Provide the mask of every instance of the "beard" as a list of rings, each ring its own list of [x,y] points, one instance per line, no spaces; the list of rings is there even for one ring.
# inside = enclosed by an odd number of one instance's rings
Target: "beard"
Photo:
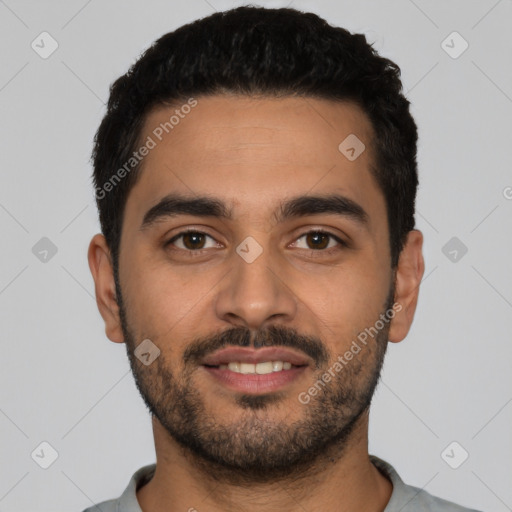
[[[314,474],[325,469],[326,465],[339,459],[358,431],[358,425],[366,421],[371,401],[379,379],[388,341],[389,323],[362,347],[360,351],[337,372],[329,382],[322,382],[322,388],[305,404],[289,393],[279,392],[258,395],[240,394],[233,395],[233,416],[226,418],[207,413],[207,404],[194,381],[195,373],[203,357],[221,348],[229,346],[259,347],[266,346],[288,346],[304,352],[315,361],[314,378],[308,386],[321,381],[321,376],[332,367],[338,356],[330,353],[320,338],[300,335],[296,330],[275,325],[263,330],[253,331],[244,327],[236,327],[208,337],[197,338],[190,342],[182,357],[184,370],[179,373],[172,372],[163,350],[149,366],[143,365],[134,355],[137,339],[129,325],[118,282],[116,282],[118,303],[127,352],[136,385],[147,407],[197,470],[216,480],[241,485],[272,482]],[[288,406],[292,412],[301,411],[300,418],[292,422],[273,418],[273,412],[279,411]],[[382,314],[391,308],[394,298],[394,285],[388,295]],[[160,347],[167,341],[162,337]],[[343,353],[350,347],[344,344]]]

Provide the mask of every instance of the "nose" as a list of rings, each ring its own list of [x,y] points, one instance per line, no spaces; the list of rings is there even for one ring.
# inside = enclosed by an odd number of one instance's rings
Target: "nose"
[[[293,291],[293,283],[287,283],[287,274],[279,268],[277,258],[272,259],[271,250],[262,246],[254,247],[254,243],[239,248],[240,252],[234,252],[232,256],[233,260],[231,270],[222,281],[215,302],[216,313],[218,318],[235,326],[244,326],[254,330],[263,328],[272,323],[290,324],[296,316],[298,300]],[[248,249],[244,254],[243,249]]]

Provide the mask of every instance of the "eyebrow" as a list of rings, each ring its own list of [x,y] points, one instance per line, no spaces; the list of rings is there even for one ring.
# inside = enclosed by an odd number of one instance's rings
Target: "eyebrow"
[[[279,223],[289,219],[321,214],[332,214],[347,218],[355,222],[365,229],[369,229],[369,216],[362,206],[353,200],[345,196],[337,194],[327,195],[303,195],[289,199],[279,205],[272,218]],[[220,199],[206,196],[195,197],[188,197],[177,194],[169,194],[162,199],[145,213],[140,229],[143,230],[147,229],[157,222],[180,215],[190,215],[200,217],[209,217],[229,220],[233,220],[233,210]]]

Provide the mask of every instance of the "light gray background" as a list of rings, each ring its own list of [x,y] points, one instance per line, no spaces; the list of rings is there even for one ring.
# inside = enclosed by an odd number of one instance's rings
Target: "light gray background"
[[[0,220],[2,244],[0,272],[1,363],[0,380],[0,420],[1,438],[0,511],[79,511],[95,502],[120,495],[135,469],[155,460],[149,416],[134,385],[123,346],[107,341],[93,295],[93,284],[86,261],[87,242],[99,229],[94,202],[89,159],[93,135],[105,111],[109,86],[155,38],[189,21],[243,3],[224,0],[156,1],[0,1],[0,126],[1,154]],[[318,1],[294,0],[290,6],[316,12],[332,23],[367,35],[381,53],[400,64],[404,86],[420,131],[417,227],[424,232],[426,269],[414,326],[405,342],[390,346],[382,380],[374,401],[370,437],[371,452],[391,462],[407,482],[465,505],[488,511],[512,511],[512,413],[511,358],[512,278],[511,262],[512,204],[511,139],[512,96],[512,1]],[[58,452],[58,459],[47,469],[40,468],[30,455],[45,440]],[[470,456],[458,469],[451,469],[440,454],[455,440]],[[43,30],[49,32],[60,47],[44,60],[30,46]],[[441,43],[455,30],[469,43],[469,48],[456,59],[447,54]],[[31,249],[44,236],[59,249],[46,263],[39,260]],[[441,249],[456,236],[469,251],[453,263]],[[452,53],[461,49],[461,39],[447,39]],[[452,464],[463,453],[458,445],[450,454]],[[260,2],[274,8],[291,2]],[[50,454],[39,449],[39,462]]]

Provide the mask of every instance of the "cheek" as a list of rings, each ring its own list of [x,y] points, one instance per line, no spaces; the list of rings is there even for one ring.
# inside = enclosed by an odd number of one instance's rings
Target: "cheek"
[[[134,257],[131,261],[127,261],[125,268],[133,268],[138,270],[131,272],[127,272],[123,284],[123,297],[126,296],[128,320],[130,324],[140,335],[160,339],[167,344],[170,339],[188,339],[197,335],[200,319],[205,317],[204,309],[208,301],[212,301],[212,294],[219,279],[207,272],[194,274],[184,267],[172,267],[169,263],[161,262],[156,263],[140,258],[138,262]]]
[[[380,268],[376,268],[375,263],[367,262],[363,265],[352,265],[343,268],[333,269],[328,278],[320,282],[302,279],[300,295],[307,300],[306,304],[312,313],[318,328],[325,338],[326,342],[330,340],[330,348],[337,353],[343,352],[348,345],[366,328],[373,325],[382,311],[389,289],[389,277],[384,276]]]

